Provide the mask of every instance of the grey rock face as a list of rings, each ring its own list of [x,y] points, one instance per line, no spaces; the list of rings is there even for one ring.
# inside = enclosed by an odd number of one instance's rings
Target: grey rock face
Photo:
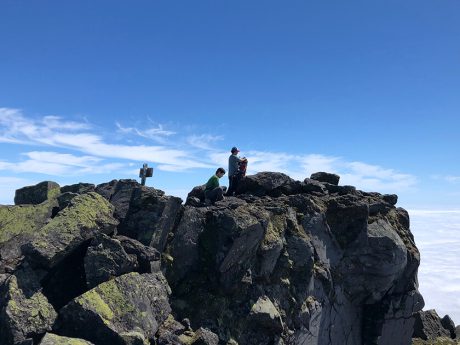
[[[201,235],[205,229],[206,223],[206,216],[207,210],[200,208],[186,206],[180,223],[179,224],[174,237],[170,245],[170,253],[174,259],[172,263],[171,269],[167,270],[168,281],[172,284],[176,284],[183,279],[189,274],[200,271],[200,255],[199,240]]]
[[[290,185],[291,181],[281,179],[279,174],[265,173],[256,177],[249,177],[239,199],[246,202],[232,203],[230,198],[211,208],[199,208],[187,206],[167,250],[173,263],[165,269],[175,294],[171,303],[180,317],[190,317],[193,324],[205,324],[239,343],[246,344],[259,344],[283,341],[288,344],[332,344],[336,345],[389,344],[397,339],[401,345],[410,342],[414,320],[413,314],[423,307],[423,300],[416,289],[416,269],[419,263],[419,255],[409,231],[407,213],[395,208],[378,193],[366,193],[324,182],[312,182],[316,189],[311,191],[302,190],[293,194],[280,192],[280,186]],[[256,305],[266,298],[273,303],[280,316],[280,323],[270,328],[273,332],[261,331],[263,323],[247,305]],[[370,212],[371,205],[378,205]]]
[[[14,201],[15,205],[26,204],[32,204],[36,205],[41,203],[47,200],[50,193],[57,190],[59,192],[60,187],[57,183],[50,181],[45,181],[36,185],[24,187],[20,189],[16,190]]]

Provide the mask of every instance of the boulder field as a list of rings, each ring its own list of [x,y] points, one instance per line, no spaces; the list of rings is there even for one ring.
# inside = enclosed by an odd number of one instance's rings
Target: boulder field
[[[169,344],[280,345],[393,345],[422,344],[441,339],[454,342],[457,330],[448,315],[442,319],[433,311],[422,312],[424,301],[418,290],[417,275],[420,256],[410,229],[409,215],[404,209],[396,207],[397,195],[361,191],[352,186],[340,186],[338,175],[320,172],[298,182],[283,173],[264,172],[244,177],[235,197],[228,197],[210,206],[204,205],[202,186],[194,187],[184,202],[155,188],[142,186],[133,180],[116,180],[98,185],[83,183],[61,187],[50,180],[16,191],[15,205],[0,207],[0,345],[92,344],[97,345],[165,345]]]

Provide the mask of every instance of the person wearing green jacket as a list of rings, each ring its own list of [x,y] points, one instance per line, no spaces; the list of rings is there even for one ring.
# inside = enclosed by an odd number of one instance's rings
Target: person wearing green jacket
[[[223,194],[224,190],[223,189],[219,184],[219,179],[226,173],[225,169],[220,167],[216,171],[214,175],[210,177],[206,184],[205,191],[205,200],[206,204],[214,204],[216,201],[223,200]]]

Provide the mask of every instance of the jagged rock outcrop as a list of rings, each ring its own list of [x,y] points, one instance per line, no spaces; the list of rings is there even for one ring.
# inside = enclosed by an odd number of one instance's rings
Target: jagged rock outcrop
[[[250,345],[255,344],[402,345],[411,344],[415,319],[424,304],[417,288],[417,271],[420,259],[409,225],[409,216],[405,210],[395,207],[397,196],[359,191],[355,187],[338,185],[339,176],[322,172],[315,174],[301,182],[281,173],[264,172],[245,177],[240,183],[236,197],[229,197],[208,207],[201,201],[202,185],[193,189],[184,206],[181,199],[165,195],[163,191],[139,185],[135,180],[116,180],[96,186],[82,183],[55,189],[39,204],[0,207],[0,328],[2,345],[21,344],[160,344]]]
[[[139,185],[135,180],[114,180],[109,183],[98,185],[96,191],[112,203],[115,207],[114,217],[120,221],[118,229],[119,234],[125,235],[136,239],[146,245],[149,245],[161,251],[165,246],[168,234],[172,232],[181,214],[181,207],[182,199],[175,197],[165,196],[163,191]]]
[[[450,333],[450,337],[452,338],[456,338],[456,331],[455,324],[449,315],[445,315],[441,320],[441,325]]]
[[[415,316],[414,337],[419,338],[423,340],[433,340],[440,337],[450,337],[450,332],[446,329],[444,327],[440,318],[435,310],[432,309],[427,311],[419,311]]]
[[[280,341],[296,344],[372,344],[409,344],[412,336],[413,313],[423,308],[423,300],[417,290],[416,275],[419,255],[410,233],[407,212],[396,208],[379,193],[365,193],[347,186],[336,186],[338,180],[323,179],[322,175],[301,183],[279,173],[262,173],[244,178],[238,189],[239,197],[226,199],[209,208],[185,207],[184,215],[168,247],[168,253],[173,259],[166,272],[173,290],[172,306],[180,317],[191,315],[192,324],[208,324],[225,339],[233,338],[244,344],[259,344]],[[257,301],[270,301],[282,320],[276,333],[259,332],[260,322],[254,322],[254,310]]]

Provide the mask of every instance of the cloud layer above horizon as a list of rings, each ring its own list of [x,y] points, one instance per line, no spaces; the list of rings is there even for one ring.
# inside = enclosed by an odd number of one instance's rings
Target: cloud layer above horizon
[[[205,175],[218,166],[227,166],[228,148],[224,146],[226,137],[207,133],[186,133],[176,128],[170,129],[149,119],[147,124],[140,127],[126,126],[117,121],[112,124],[112,130],[98,128],[85,119],[79,121],[69,120],[53,115],[36,118],[28,117],[19,109],[0,108],[0,142],[11,151],[19,152],[6,160],[5,155],[0,159],[0,170],[4,178],[20,178],[21,173],[33,171],[38,174],[68,176],[111,173],[136,174],[137,169],[132,166],[141,162],[147,162],[154,165],[156,169],[166,173],[205,169]],[[361,162],[349,161],[341,157],[328,156],[316,153],[293,154],[284,152],[269,152],[251,149],[246,149],[244,153],[250,162],[249,173],[264,171],[277,171],[285,173],[296,179],[302,180],[313,172],[324,171],[336,173],[341,176],[341,183],[354,185],[361,189],[385,192],[413,188],[417,183],[417,178],[410,174],[401,173],[395,170]]]

